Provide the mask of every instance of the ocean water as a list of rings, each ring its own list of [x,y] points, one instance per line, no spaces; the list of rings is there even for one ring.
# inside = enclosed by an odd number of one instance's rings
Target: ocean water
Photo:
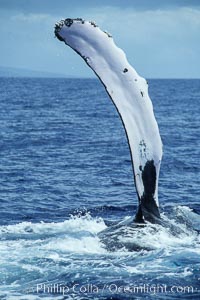
[[[125,247],[110,252],[100,240],[98,233],[112,225],[135,215],[137,200],[133,180],[130,156],[123,128],[114,107],[100,83],[94,79],[34,79],[0,78],[0,154],[0,200],[0,299],[12,300],[41,299],[200,299],[200,186],[199,182],[200,166],[200,80],[149,80],[149,90],[164,145],[164,151],[159,184],[159,198],[162,217],[178,228],[178,232],[171,232],[167,227],[151,225],[137,230],[127,232],[121,239],[140,246],[140,250],[131,251]]]

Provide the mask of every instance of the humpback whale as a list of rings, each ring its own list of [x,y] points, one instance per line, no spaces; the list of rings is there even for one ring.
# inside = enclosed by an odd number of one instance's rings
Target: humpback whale
[[[116,46],[111,35],[98,27],[95,22],[86,21],[80,18],[73,19],[69,18],[55,23],[55,36],[80,55],[94,72],[104,86],[118,113],[124,127],[130,151],[135,185],[138,198],[138,209],[136,213],[134,222],[144,224],[149,222],[154,223],[159,223],[160,217],[158,197],[158,183],[160,167],[162,156],[162,143],[157,122],[154,115],[152,102],[148,94],[148,84],[146,80],[140,76],[127,60],[125,53],[121,49]]]

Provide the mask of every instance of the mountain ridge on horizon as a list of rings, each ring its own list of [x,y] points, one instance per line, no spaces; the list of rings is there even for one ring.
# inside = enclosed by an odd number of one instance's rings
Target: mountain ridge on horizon
[[[68,77],[66,74],[56,73],[44,71],[40,71],[28,69],[22,68],[10,67],[0,66],[0,77],[38,77],[44,78],[47,77],[55,77],[57,78],[62,77],[66,78]]]

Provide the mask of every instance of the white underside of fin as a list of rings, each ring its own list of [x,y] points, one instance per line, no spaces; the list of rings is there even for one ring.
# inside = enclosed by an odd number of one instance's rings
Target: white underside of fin
[[[162,144],[157,123],[154,115],[152,103],[148,94],[148,85],[145,79],[139,76],[133,67],[129,64],[123,51],[116,46],[111,36],[103,31],[92,22],[84,21],[80,19],[67,19],[56,24],[55,31],[57,37],[63,41],[80,55],[92,69],[100,79],[113,102],[120,116],[126,132],[130,149],[133,166],[136,189],[140,199],[144,192],[144,186],[142,178],[142,171],[148,161],[153,161],[156,169],[156,186],[154,198],[158,206],[158,182],[159,172],[162,155]]]

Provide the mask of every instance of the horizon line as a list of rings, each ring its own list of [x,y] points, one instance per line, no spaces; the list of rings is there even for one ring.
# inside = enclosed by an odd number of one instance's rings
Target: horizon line
[[[26,79],[30,78],[43,79],[82,79],[98,80],[98,79],[94,77],[90,77],[84,76],[85,77],[67,76],[57,76],[55,73],[55,76],[28,76],[8,75],[0,75],[0,78],[17,78]],[[200,80],[200,78],[196,77],[143,77],[149,80]]]

